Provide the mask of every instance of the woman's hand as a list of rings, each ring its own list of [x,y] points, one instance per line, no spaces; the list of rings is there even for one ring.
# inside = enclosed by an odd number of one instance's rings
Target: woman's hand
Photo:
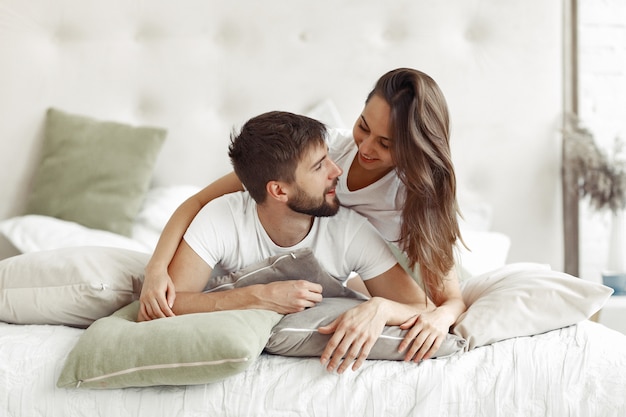
[[[176,296],[175,289],[173,282],[166,269],[158,273],[150,273],[146,270],[146,275],[144,281],[140,297],[140,306],[137,321],[147,321],[155,319],[176,316],[172,310]]]
[[[424,359],[429,359],[435,354],[445,339],[451,325],[446,317],[438,308],[433,311],[425,312],[412,317],[400,326],[403,329],[409,329],[398,349],[400,353],[406,350],[405,361],[413,361],[417,363]]]
[[[326,365],[328,371],[332,372],[336,369],[339,374],[343,373],[352,364],[352,370],[357,370],[367,358],[372,348],[381,334],[386,324],[386,318],[382,311],[383,305],[380,298],[373,298],[355,307],[350,309],[326,326],[321,327],[317,330],[323,334],[333,334],[326,346],[320,358],[322,365]]]

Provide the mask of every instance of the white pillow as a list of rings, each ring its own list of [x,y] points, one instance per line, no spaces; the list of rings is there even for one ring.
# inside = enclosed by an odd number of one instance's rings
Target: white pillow
[[[25,215],[11,218],[0,222],[0,231],[20,252],[25,253],[76,246],[96,246],[115,247],[144,252],[151,252],[151,248],[133,239],[112,232],[88,228],[77,223],[41,215]]]
[[[611,288],[575,277],[565,273],[551,270],[545,265],[529,263],[517,263],[507,265],[490,272],[463,282],[461,286],[463,298],[468,308],[458,319],[453,328],[453,333],[467,340],[469,350],[510,338],[534,335],[575,324],[587,319],[602,308],[613,292]]]
[[[59,324],[78,327],[87,327],[95,320],[107,316],[137,299],[141,291],[145,266],[150,258],[148,254],[124,249],[105,247],[73,247],[46,251],[41,251],[19,255],[0,261],[0,321],[18,324]]]

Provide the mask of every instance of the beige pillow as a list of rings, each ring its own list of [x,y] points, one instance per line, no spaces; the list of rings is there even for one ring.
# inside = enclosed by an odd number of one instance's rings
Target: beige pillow
[[[613,290],[600,284],[583,280],[561,272],[550,270],[547,266],[527,263],[516,263],[507,265],[463,282],[462,287],[463,298],[469,309],[459,317],[453,328],[453,333],[467,340],[469,350],[510,338],[534,335],[575,324],[589,318],[601,308],[612,294]]]
[[[211,383],[243,371],[253,363],[262,351],[272,328],[282,316],[268,310],[237,310],[185,315],[135,323],[140,304],[136,301],[110,316],[96,321],[83,334],[69,355],[57,382],[57,387],[105,389],[162,385],[186,385]]]
[[[130,250],[106,247],[72,247],[19,255],[0,261],[0,320],[10,323],[23,324],[59,324],[78,327],[86,327],[99,318],[107,316],[138,298],[143,280],[145,266],[150,258],[149,254]]]
[[[90,228],[106,230],[126,236],[131,236],[133,222],[138,213],[152,177],[153,168],[166,135],[166,129],[151,127],[139,127],[113,122],[102,121],[49,108],[47,113],[41,163],[37,168],[31,192],[28,198],[25,214],[39,214],[75,222]]]

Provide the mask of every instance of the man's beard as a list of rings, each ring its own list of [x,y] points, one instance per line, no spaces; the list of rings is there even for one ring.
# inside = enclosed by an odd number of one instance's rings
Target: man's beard
[[[298,194],[287,202],[288,207],[292,210],[299,213],[310,215],[317,217],[328,217],[333,216],[338,212],[340,204],[339,200],[336,195],[331,204],[326,201],[326,194],[333,187],[326,189],[322,198],[321,202],[308,194],[298,186]]]

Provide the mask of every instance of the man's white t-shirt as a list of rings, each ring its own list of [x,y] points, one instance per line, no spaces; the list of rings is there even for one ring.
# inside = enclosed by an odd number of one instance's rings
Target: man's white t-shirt
[[[400,238],[401,211],[405,200],[405,186],[393,170],[376,182],[359,190],[349,191],[347,184],[347,174],[358,150],[350,130],[344,129],[328,129],[327,143],[329,147],[329,156],[345,173],[339,177],[336,192],[342,206],[351,208],[367,218],[387,241],[394,242]]]
[[[255,202],[247,192],[236,192],[216,199],[205,205],[192,222],[184,235],[184,241],[213,269],[217,264],[227,272],[232,272],[270,257],[307,247],[311,249],[322,267],[332,276],[341,281],[346,281],[351,272],[356,272],[365,280],[375,277],[385,272],[398,262],[382,237],[365,218],[351,210],[341,207],[336,215],[329,217],[315,217],[310,231],[306,237],[296,245],[291,247],[279,247],[271,240],[259,220]]]

